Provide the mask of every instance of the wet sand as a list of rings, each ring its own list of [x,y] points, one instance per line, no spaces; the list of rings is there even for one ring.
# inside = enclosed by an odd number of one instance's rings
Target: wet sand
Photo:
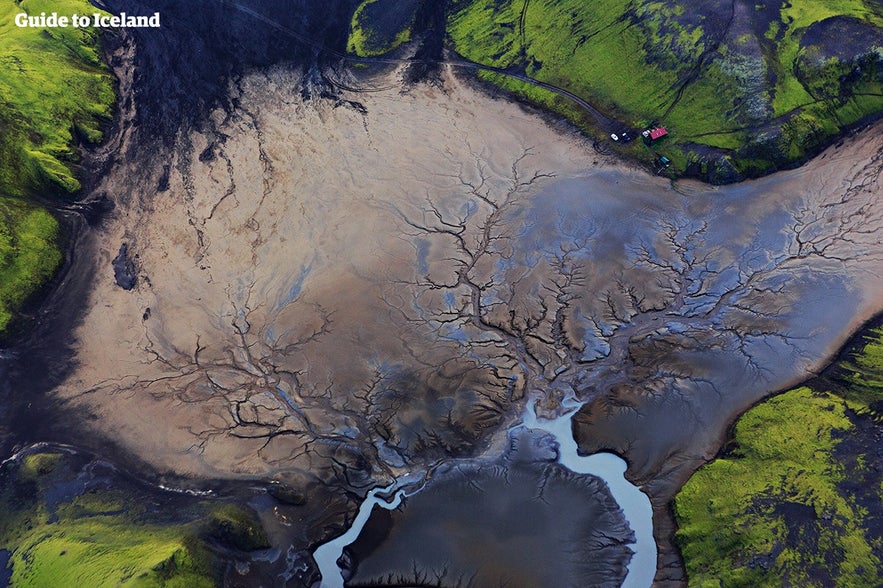
[[[390,512],[376,509],[357,543],[351,546],[351,558],[359,562],[347,586],[418,585],[427,578],[449,587],[470,581],[473,586],[620,586],[625,575],[625,566],[631,554],[627,546],[629,531],[615,503],[597,478],[576,475],[558,466],[495,468],[489,465],[484,467],[465,467],[435,480],[429,488],[406,501],[401,509]]]
[[[504,416],[500,374],[466,356],[457,340],[439,340],[432,327],[402,316],[411,285],[419,281],[421,239],[408,236],[403,219],[425,215],[434,205],[457,211],[473,199],[464,183],[477,185],[483,175],[490,190],[506,191],[514,161],[525,175],[546,169],[571,174],[597,160],[572,137],[562,136],[514,105],[486,98],[453,82],[450,95],[422,87],[402,96],[397,90],[359,96],[368,114],[323,101],[306,105],[294,90],[300,80],[295,73],[279,69],[232,84],[229,110],[217,109],[202,129],[180,137],[177,149],[146,164],[129,162],[114,169],[99,190],[117,195],[117,210],[100,235],[96,282],[78,338],[77,370],[56,394],[95,415],[96,428],[159,469],[206,477],[267,476],[280,469],[315,472],[334,458],[348,463],[347,479],[356,487],[365,486],[404,459],[431,460],[451,452],[468,452],[487,427]],[[110,262],[125,242],[139,274],[133,291],[116,286]],[[396,442],[393,450],[375,433],[380,427]],[[400,419],[386,423],[384,412],[394,405]],[[413,420],[425,420],[428,433],[414,432]]]
[[[663,508],[684,476],[715,452],[728,421],[749,403],[817,371],[856,326],[881,309],[879,171],[880,146],[874,128],[795,171],[723,189],[667,181],[600,158],[576,136],[552,128],[515,104],[495,101],[448,77],[445,92],[420,85],[402,94],[393,78],[389,90],[343,95],[364,106],[301,98],[298,73],[281,67],[235,79],[226,101],[197,126],[181,128],[171,150],[114,166],[97,190],[113,196],[118,208],[96,237],[97,275],[75,346],[77,368],[53,394],[77,413],[90,415],[85,425],[159,471],[207,479],[285,479],[302,489],[320,486],[361,493],[406,471],[421,471],[447,458],[488,453],[517,416],[526,392],[542,397],[549,413],[570,393],[589,404],[576,419],[575,431],[583,451],[610,449],[628,459],[630,478],[645,485],[655,501],[662,566],[672,565]],[[110,263],[126,243],[138,277],[131,292],[117,286]],[[315,511],[305,525],[330,525]]]

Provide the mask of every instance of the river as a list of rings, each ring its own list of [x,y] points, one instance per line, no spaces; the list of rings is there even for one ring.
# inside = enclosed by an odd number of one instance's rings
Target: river
[[[510,432],[524,427],[551,434],[557,445],[557,462],[572,472],[579,474],[588,474],[602,479],[623,511],[628,522],[635,534],[635,540],[631,547],[634,554],[628,566],[628,573],[623,584],[625,588],[644,588],[652,584],[656,566],[656,546],[653,538],[652,509],[649,497],[625,479],[626,463],[620,458],[610,453],[599,453],[588,456],[579,456],[571,430],[571,418],[583,404],[569,399],[564,404],[565,412],[554,419],[537,418],[533,403],[529,402],[520,423],[514,426]],[[344,588],[344,578],[336,561],[343,556],[343,550],[358,538],[376,506],[386,510],[397,509],[408,494],[401,487],[407,483],[404,479],[383,488],[375,488],[368,493],[349,529],[342,535],[320,546],[314,553],[322,577],[321,588]],[[579,504],[555,505],[571,511],[579,508]]]

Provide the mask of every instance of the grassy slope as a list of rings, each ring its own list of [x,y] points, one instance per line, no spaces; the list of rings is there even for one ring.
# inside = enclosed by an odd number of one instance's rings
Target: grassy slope
[[[418,4],[417,0],[364,0],[357,8],[352,18],[347,50],[351,53],[363,57],[375,56],[390,52],[409,40]]]
[[[19,6],[12,0],[0,0],[0,333],[6,328],[16,308],[51,276],[61,259],[56,242],[58,225],[48,213],[27,202],[27,196],[36,193],[51,195],[74,193],[81,188],[74,171],[78,156],[72,147],[76,138],[93,142],[101,140],[101,125],[109,119],[114,98],[112,78],[99,59],[97,51],[97,33],[92,29],[41,29],[16,28],[13,17],[20,11],[37,14],[41,12],[66,14],[94,12],[94,7],[84,0],[23,0]]]
[[[883,399],[883,329],[875,329],[853,359],[840,363],[840,381],[798,388],[757,405],[741,417],[734,428],[734,449],[697,471],[674,500],[679,530],[676,537],[684,558],[690,586],[777,586],[783,584],[813,586],[847,586],[874,585],[880,572],[883,551],[878,528],[873,532],[867,515],[883,508],[879,475],[873,469],[874,436],[861,438],[858,423],[879,420],[878,408],[870,405]],[[863,450],[845,458],[840,446],[845,443]]]
[[[61,260],[61,254],[56,244],[58,223],[48,212],[12,198],[0,198],[0,332],[13,319],[12,309],[20,306],[37,285],[49,279]]]
[[[81,472],[68,469],[62,454],[43,453],[26,456],[18,469],[8,465],[0,480],[0,548],[12,551],[12,586],[45,587],[157,586],[196,588],[218,585],[222,569],[209,547],[209,542],[222,545],[229,549],[247,550],[267,546],[266,537],[247,513],[231,505],[203,506],[188,514],[173,514],[172,518],[205,516],[189,522],[169,522],[169,514],[146,508],[143,501],[116,490],[89,490],[65,500],[49,509],[46,504],[48,496]]]
[[[713,35],[684,16],[684,6],[671,2],[608,0],[587,3],[580,0],[529,0],[522,21],[523,0],[459,0],[449,20],[449,34],[457,51],[471,60],[490,65],[523,69],[530,76],[578,93],[624,123],[639,127],[658,119],[673,133],[661,149],[683,172],[689,159],[701,158],[702,147],[712,147],[732,156],[737,167],[748,174],[766,171],[775,164],[766,153],[735,152],[753,137],[753,127],[784,115],[801,115],[778,136],[773,147],[788,160],[797,160],[820,141],[867,114],[883,110],[879,80],[865,80],[855,88],[856,96],[841,104],[833,98],[817,105],[793,72],[803,31],[813,21],[835,15],[850,15],[883,27],[883,18],[860,0],[803,0],[785,8],[761,39],[772,38],[774,51],[755,55],[746,47],[758,44],[758,35],[744,34],[726,37],[716,50],[712,45]],[[762,114],[748,104],[733,104],[745,96],[747,89],[769,103]],[[706,49],[710,53],[695,80],[678,96],[678,90]],[[766,83],[766,68],[775,73],[776,86],[757,92]],[[498,78],[499,84],[517,92],[523,90],[523,84]],[[527,97],[568,114],[536,93]],[[833,71],[819,74],[836,79],[843,72]],[[643,151],[638,145],[633,149],[639,157]]]

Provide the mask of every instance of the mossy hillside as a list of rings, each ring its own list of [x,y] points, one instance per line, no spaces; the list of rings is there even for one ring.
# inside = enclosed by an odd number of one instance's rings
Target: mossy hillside
[[[349,52],[362,57],[377,56],[393,50],[410,40],[413,25],[420,0],[365,0],[357,8],[352,18],[347,48]]]
[[[813,19],[848,15],[878,32],[883,25],[878,8],[869,8],[860,0],[758,4],[752,14],[731,18],[730,3],[709,2],[696,6],[669,2],[602,0],[588,4],[577,0],[461,0],[455,3],[449,19],[449,33],[455,49],[463,56],[480,63],[522,71],[539,80],[573,91],[627,126],[640,127],[655,121],[667,125],[671,133],[666,147],[680,149],[681,156],[671,157],[683,172],[688,161],[728,157],[742,175],[754,175],[800,160],[844,127],[883,109],[874,45],[860,38],[855,59],[838,60],[835,69],[806,57],[814,48],[800,45]],[[828,85],[836,77],[836,92],[813,97],[803,83]],[[853,61],[867,58],[859,74],[844,78],[844,70],[855,71]],[[801,70],[803,81],[794,73]]]
[[[53,28],[49,29],[19,28],[14,25],[14,15],[23,11],[32,14],[57,12],[61,14],[89,14],[98,10],[84,0],[24,0],[19,4],[12,0],[0,0],[0,101],[0,119],[3,123],[0,135],[0,150],[5,156],[0,162],[0,185],[6,195],[21,196],[37,190],[75,192],[80,186],[72,168],[78,158],[72,146],[76,137],[95,143],[101,139],[103,126],[110,118],[115,97],[111,74],[100,60],[98,53],[98,32],[92,28]]]
[[[880,435],[882,389],[878,379],[883,370],[883,329],[871,329],[864,340],[830,372],[836,374],[770,399],[747,411],[736,424],[730,449],[694,474],[675,499],[675,512],[679,528],[676,539],[683,554],[690,586],[851,586],[874,585],[883,569],[883,525],[881,521],[883,477],[875,468],[876,440]]]
[[[772,21],[765,37],[776,39],[775,50],[768,55],[768,61],[777,73],[773,104],[774,113],[778,115],[785,114],[806,104],[815,102],[823,96],[815,96],[811,89],[804,86],[798,76],[794,75],[793,68],[799,65],[800,59],[809,49],[800,46],[803,36],[812,25],[837,17],[847,17],[879,27],[883,25],[883,11],[879,4],[857,0],[803,0],[799,2],[786,2],[782,4],[780,21]],[[879,87],[880,79],[871,81],[874,86]],[[867,47],[870,52],[874,47]]]
[[[56,244],[59,227],[55,218],[43,209],[23,202],[19,199],[0,197],[0,333],[8,326],[13,317],[14,310],[20,307],[34,289],[51,277],[60,263],[62,256]]]
[[[251,514],[232,504],[221,504],[215,505],[207,504],[210,514],[200,532],[203,538],[231,546],[240,551],[247,552],[270,547],[267,535]]]
[[[80,488],[67,497],[63,495],[76,478],[82,479],[85,471],[72,466],[70,456],[57,453],[39,453],[26,456],[20,463],[7,465],[0,477],[0,549],[11,550],[12,582],[13,586],[149,586],[206,587],[219,585],[224,566],[213,547],[218,546],[223,550],[240,550],[266,546],[266,537],[252,515],[231,504],[195,504],[175,512],[124,484],[108,489],[103,483],[93,488]],[[220,528],[228,529],[222,537],[216,533]]]
[[[841,369],[843,379],[848,383],[850,391],[860,394],[864,397],[883,399],[883,326],[871,330],[869,334],[864,337],[864,344],[863,351],[851,360],[843,362]]]
[[[81,187],[75,173],[78,159],[76,145],[78,141],[97,142],[102,138],[102,127],[109,121],[114,100],[114,89],[110,73],[99,59],[97,33],[93,28],[37,29],[15,27],[14,16],[23,11],[32,14],[57,12],[61,14],[92,13],[98,10],[84,0],[0,0],[0,333],[6,330],[17,309],[53,275],[62,258],[57,244],[58,224],[47,212],[28,202],[31,195],[62,196],[76,192]]]

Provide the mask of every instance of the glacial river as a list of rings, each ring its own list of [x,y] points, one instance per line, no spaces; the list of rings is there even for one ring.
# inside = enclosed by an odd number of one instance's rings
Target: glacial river
[[[571,433],[571,417],[582,405],[574,401],[565,402],[566,413],[552,420],[538,418],[530,402],[521,423],[513,428],[522,427],[544,431],[552,435],[558,444],[558,463],[576,473],[593,475],[605,481],[635,534],[636,542],[630,545],[634,555],[628,567],[628,573],[623,586],[627,588],[644,588],[651,585],[656,571],[656,548],[652,530],[652,507],[648,496],[624,478],[627,465],[625,461],[610,453],[599,453],[588,456],[580,456],[577,451],[577,445]],[[344,580],[337,562],[346,546],[354,542],[366,524],[375,505],[388,510],[398,508],[406,494],[404,490],[394,491],[414,480],[402,479],[384,488],[376,488],[369,493],[361,505],[351,527],[342,535],[322,545],[315,551],[314,556],[322,576],[321,588],[343,588]]]

